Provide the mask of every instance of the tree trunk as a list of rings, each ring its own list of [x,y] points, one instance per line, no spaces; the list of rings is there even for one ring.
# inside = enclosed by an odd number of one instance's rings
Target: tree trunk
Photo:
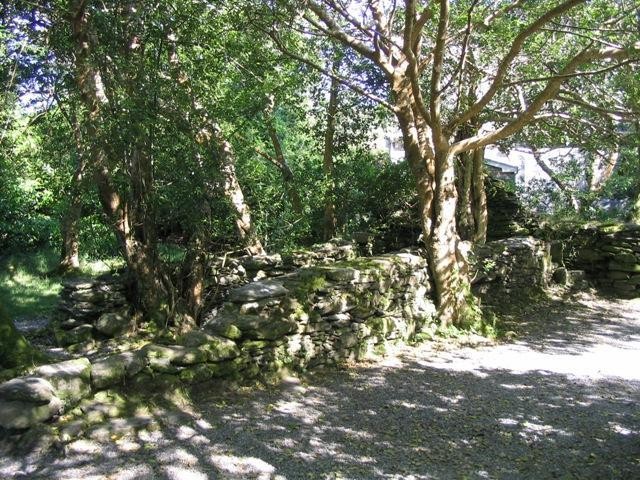
[[[235,156],[230,142],[225,138],[219,125],[209,117],[203,107],[196,102],[190,83],[190,78],[182,68],[176,45],[176,36],[172,32],[166,37],[169,48],[168,59],[178,86],[186,92],[191,102],[193,110],[200,125],[191,125],[195,141],[211,152],[212,157],[223,179],[222,191],[228,201],[234,215],[237,235],[244,247],[250,255],[262,255],[266,253],[260,241],[252,221],[250,209],[244,198],[243,191],[237,178],[235,164]]]
[[[62,244],[60,260],[57,269],[58,273],[64,273],[80,269],[79,254],[79,239],[78,224],[82,214],[82,205],[81,192],[77,191],[73,186],[69,198],[69,205],[62,220],[61,225]]]
[[[482,244],[486,243],[488,223],[488,214],[487,199],[485,187],[484,162],[484,146],[473,151],[473,178],[472,182],[473,190],[473,197],[472,206],[475,229],[473,242],[477,244]]]
[[[78,226],[82,213],[82,193],[85,169],[86,167],[86,156],[82,139],[81,129],[75,113],[67,114],[61,104],[58,103],[60,109],[67,120],[71,129],[72,129],[76,148],[76,167],[70,179],[70,187],[68,197],[68,206],[61,220],[61,233],[62,239],[60,260],[56,270],[59,273],[64,273],[76,270],[80,268],[79,257],[79,237]]]
[[[470,309],[475,304],[471,295],[468,262],[468,246],[462,244],[457,232],[456,221],[457,192],[455,185],[455,178],[454,157],[447,151],[438,151],[435,156],[435,167],[436,171],[435,184],[433,230],[429,240],[428,249],[437,297],[439,318],[442,326],[455,325],[463,325],[473,320]]]
[[[473,240],[475,233],[475,221],[473,213],[473,196],[472,191],[473,187],[472,183],[474,175],[474,166],[472,152],[464,152],[457,157],[456,164],[457,191],[458,195],[457,223],[460,236],[463,240]]]
[[[206,251],[207,237],[206,230],[203,223],[209,221],[211,217],[211,210],[208,202],[203,202],[201,216],[202,222],[196,226],[189,242],[189,246],[185,258],[182,263],[180,278],[180,290],[185,302],[186,311],[197,321],[205,301],[203,297],[205,287]]]
[[[295,213],[299,216],[303,216],[303,205],[298,191],[295,184],[294,176],[285,158],[281,143],[277,133],[273,118],[273,111],[274,107],[272,98],[270,98],[268,107],[265,111],[265,125],[275,153],[275,157],[271,157],[270,161],[277,167],[281,174],[285,190]]]
[[[468,247],[466,242],[461,242],[457,232],[456,221],[457,192],[455,182],[454,158],[442,145],[437,152],[424,133],[427,129],[422,124],[422,120],[414,111],[410,95],[411,87],[406,79],[401,79],[393,85],[395,98],[396,114],[402,133],[405,153],[415,181],[420,205],[421,226],[432,278],[435,289],[439,320],[441,325],[463,325],[474,319],[477,312],[476,302],[471,293],[468,264]]]
[[[636,181],[636,186],[634,194],[633,203],[629,212],[628,220],[634,223],[640,223],[640,177]],[[640,161],[640,122],[635,122],[634,125],[636,133],[635,139],[637,143],[636,152],[636,161]]]
[[[87,159],[88,167],[92,169],[103,209],[112,224],[122,254],[133,278],[135,302],[144,315],[160,323],[166,320],[170,307],[167,280],[157,255],[155,232],[155,224],[150,199],[153,179],[151,161],[139,144],[135,145],[130,159],[128,180],[131,191],[131,205],[123,201],[112,180],[108,159],[100,133],[102,107],[108,103],[99,71],[90,64],[90,40],[88,32],[88,19],[85,0],[75,0],[73,4],[72,19],[73,38],[76,49],[76,81],[84,104],[88,111],[88,116],[84,122],[85,138],[94,141]]]
[[[224,182],[223,187],[224,194],[229,201],[235,216],[236,229],[239,237],[245,248],[250,255],[264,255],[265,251],[256,232],[251,216],[250,209],[244,198],[244,196],[236,174],[235,163],[235,157],[231,145],[224,137],[219,126],[213,125],[213,137],[215,153],[216,158],[219,163]]]
[[[325,180],[325,193],[324,206],[323,229],[323,237],[326,242],[336,235],[337,223],[335,202],[336,200],[335,189],[336,185],[335,176],[334,153],[334,141],[336,125],[336,117],[338,109],[338,101],[339,83],[334,76],[331,80],[329,95],[329,103],[327,111],[327,122],[324,139],[323,162],[323,172]],[[334,61],[334,70],[338,66]]]

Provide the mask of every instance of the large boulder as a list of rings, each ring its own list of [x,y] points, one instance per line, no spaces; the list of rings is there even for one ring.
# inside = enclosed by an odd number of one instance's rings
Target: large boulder
[[[0,386],[0,426],[7,429],[22,429],[29,428],[37,424],[48,420],[62,411],[63,405],[62,401],[55,395],[54,388],[50,383],[43,379],[35,377],[21,377],[6,382]]]
[[[8,381],[0,385],[0,400],[9,401],[23,401],[38,404],[47,404],[56,395],[53,386],[47,381],[41,378],[35,377],[20,377]]]
[[[0,426],[6,429],[26,429],[48,420],[62,412],[63,404],[61,400],[56,397],[52,397],[50,401],[44,404],[21,401],[10,401],[0,400]]]
[[[55,390],[57,396],[63,401],[65,405],[72,405],[78,402],[89,394],[91,390],[91,382],[90,384],[92,366],[88,359],[84,358],[80,358],[52,364],[43,365],[35,369],[34,374],[50,382]]]
[[[95,329],[99,332],[109,337],[114,337],[125,333],[129,328],[131,324],[131,317],[127,311],[118,311],[114,312],[103,313],[94,323]]]

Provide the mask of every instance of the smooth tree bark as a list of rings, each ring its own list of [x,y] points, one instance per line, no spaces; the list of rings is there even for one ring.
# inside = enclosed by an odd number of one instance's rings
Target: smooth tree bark
[[[104,88],[100,71],[91,63],[91,40],[89,32],[89,17],[87,0],[74,0],[71,5],[72,38],[75,46],[75,80],[87,113],[83,126],[84,136],[90,144],[86,165],[92,172],[98,190],[100,202],[115,232],[119,247],[133,279],[133,294],[136,305],[146,318],[151,319],[160,324],[166,322],[172,308],[171,300],[171,286],[158,255],[156,246],[155,223],[151,206],[151,197],[153,185],[153,174],[151,160],[139,144],[132,145],[127,174],[129,194],[124,199],[120,194],[112,177],[111,164],[105,145],[104,133],[101,129],[104,112],[109,103]]]
[[[309,0],[302,16],[305,28],[339,43],[374,66],[384,75],[389,91],[389,96],[370,89],[356,78],[345,78],[298,52],[288,49],[275,28],[270,34],[275,43],[289,55],[339,81],[346,86],[387,108],[396,116],[402,133],[405,155],[413,175],[419,200],[423,236],[435,288],[439,319],[443,325],[468,323],[478,317],[478,308],[470,292],[467,255],[469,246],[461,240],[456,224],[457,191],[455,184],[455,159],[457,155],[493,144],[517,132],[534,120],[543,107],[558,94],[562,85],[582,67],[597,61],[621,62],[640,50],[640,42],[630,47],[589,43],[586,47],[569,54],[557,72],[545,79],[535,79],[542,87],[533,91],[527,106],[514,114],[506,121],[457,142],[453,137],[459,127],[477,119],[504,88],[508,77],[526,42],[543,31],[553,21],[586,2],[586,0],[565,0],[548,9],[518,32],[503,57],[496,60],[486,78],[478,99],[468,106],[457,101],[458,108],[451,109],[452,100],[446,96],[451,93],[456,75],[449,75],[446,66],[457,71],[464,62],[474,29],[486,34],[496,20],[501,20],[522,3],[485,9],[489,14],[479,22],[474,22],[472,14],[479,2],[472,2],[468,14],[466,26],[460,29],[451,23],[451,6],[458,7],[457,3],[443,0],[419,7],[417,0],[405,0],[401,8],[374,0],[360,6],[359,14],[338,0]],[[432,30],[425,32],[426,24]]]

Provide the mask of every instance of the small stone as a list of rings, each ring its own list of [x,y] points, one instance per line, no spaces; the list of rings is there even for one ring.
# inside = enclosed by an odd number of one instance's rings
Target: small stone
[[[77,319],[73,318],[68,318],[60,323],[60,327],[65,330],[70,330],[83,324],[83,322]]]
[[[351,318],[350,314],[346,313],[339,313],[331,315],[324,317],[324,319],[328,322],[347,321],[351,320]]]
[[[322,269],[328,279],[337,282],[350,282],[357,281],[360,277],[360,271],[353,268],[332,268],[326,267]]]

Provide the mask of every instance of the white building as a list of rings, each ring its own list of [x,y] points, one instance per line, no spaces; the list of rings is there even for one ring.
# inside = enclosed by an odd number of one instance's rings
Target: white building
[[[518,186],[524,186],[536,179],[551,180],[536,161],[532,150],[525,147],[516,147],[505,153],[495,146],[490,146],[485,149],[485,163],[494,174],[503,179],[513,179]],[[388,153],[391,162],[395,164],[404,161],[404,152],[401,134],[398,130],[387,128],[378,128],[375,133],[373,144],[374,151]],[[541,158],[552,170],[559,161],[577,160],[581,159],[581,153],[576,148],[562,147],[564,148],[546,149],[541,150]]]

